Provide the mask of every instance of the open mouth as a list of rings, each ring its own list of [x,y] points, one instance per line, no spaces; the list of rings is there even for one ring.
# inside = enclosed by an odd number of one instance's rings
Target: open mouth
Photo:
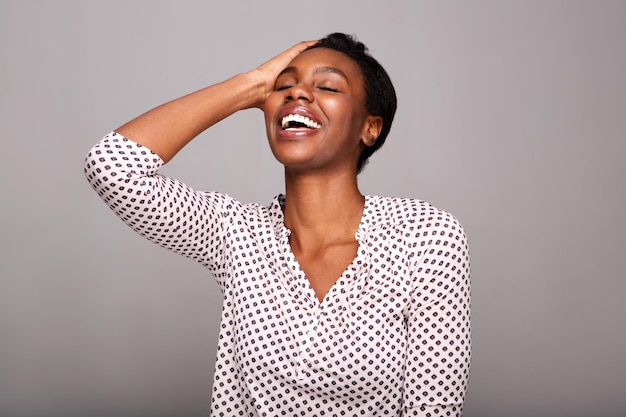
[[[281,121],[281,128],[284,130],[309,129],[318,129],[322,126],[319,123],[305,116],[297,114],[288,114],[283,117]]]

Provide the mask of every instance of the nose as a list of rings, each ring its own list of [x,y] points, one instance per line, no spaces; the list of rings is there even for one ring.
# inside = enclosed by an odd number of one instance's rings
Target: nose
[[[285,98],[286,101],[293,100],[298,100],[302,99],[310,102],[313,101],[313,95],[311,89],[305,84],[300,82],[295,84],[287,90],[287,94]]]

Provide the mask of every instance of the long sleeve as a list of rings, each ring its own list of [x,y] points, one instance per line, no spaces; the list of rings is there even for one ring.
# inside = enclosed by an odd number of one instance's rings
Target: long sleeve
[[[470,268],[468,247],[465,234],[457,220],[445,212],[441,222],[434,219],[422,229],[415,251],[416,263],[413,270],[414,285],[408,315],[408,345],[404,383],[405,416],[461,416],[466,393],[469,374],[471,349],[470,324]]]
[[[193,259],[206,266],[214,273],[220,270],[223,259],[224,226],[228,212],[225,207],[232,204],[232,199],[225,195],[217,193],[199,192],[178,181],[158,174],[158,169],[164,164],[160,157],[150,150],[112,131],[95,145],[88,154],[85,161],[85,174],[90,184],[108,206],[127,224],[141,235],[161,246]]]

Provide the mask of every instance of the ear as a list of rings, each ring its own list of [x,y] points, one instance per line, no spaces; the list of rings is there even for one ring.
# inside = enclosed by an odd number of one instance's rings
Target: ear
[[[369,115],[366,119],[364,124],[364,128],[362,134],[362,141],[365,145],[369,147],[374,145],[382,129],[383,122],[382,117]]]

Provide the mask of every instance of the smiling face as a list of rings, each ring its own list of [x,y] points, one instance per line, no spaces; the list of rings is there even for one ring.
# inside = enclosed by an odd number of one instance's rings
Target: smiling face
[[[363,147],[374,142],[380,129],[377,122],[379,118],[368,115],[364,105],[365,95],[362,76],[356,63],[340,52],[326,48],[315,48],[299,54],[277,78],[274,92],[267,98],[264,108],[266,126],[269,143],[274,156],[287,168],[295,171],[348,170],[356,172],[357,161]]]

